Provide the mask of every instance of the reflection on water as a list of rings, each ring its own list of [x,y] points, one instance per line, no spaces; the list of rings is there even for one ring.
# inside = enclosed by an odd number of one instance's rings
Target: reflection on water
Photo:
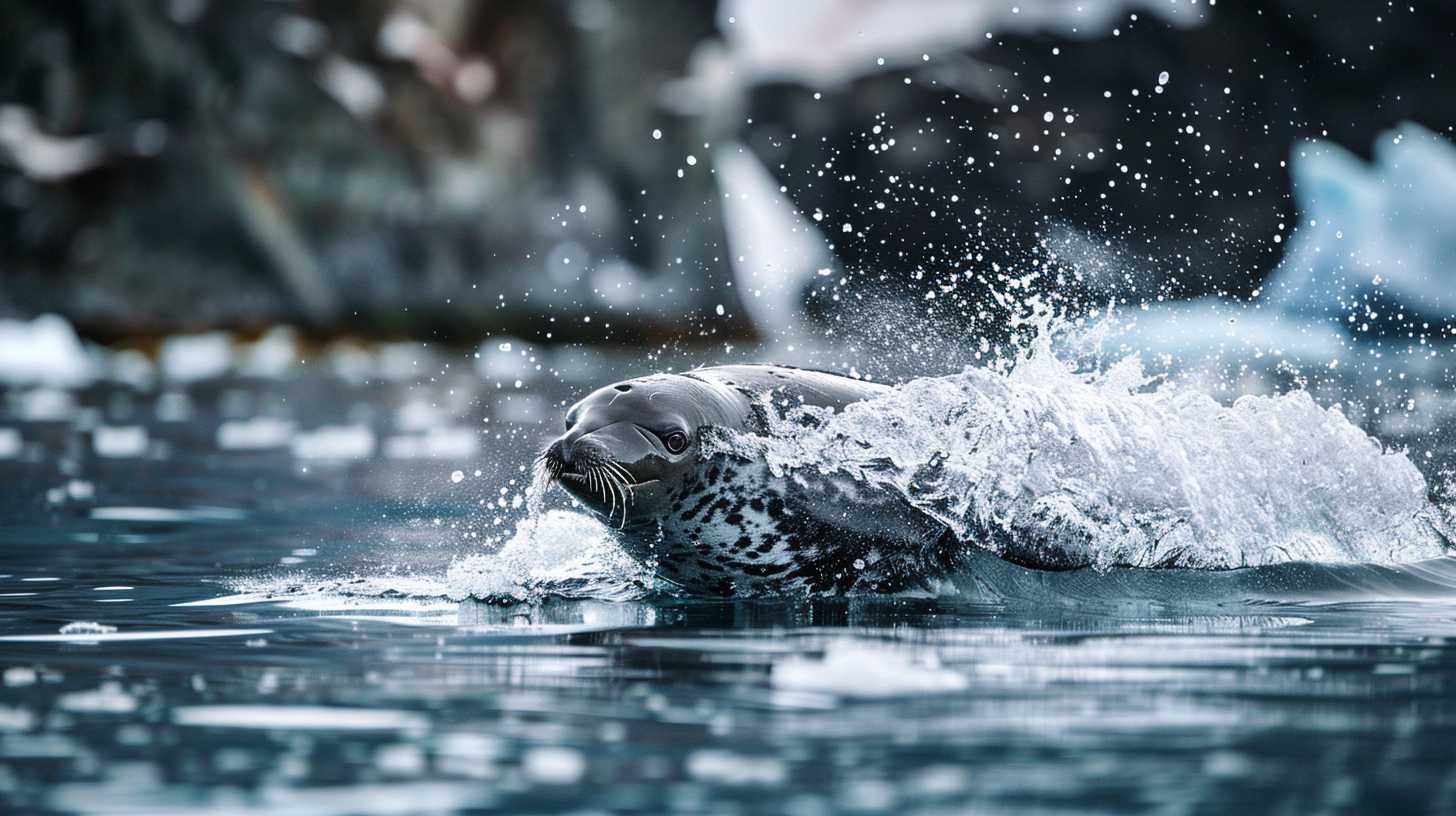
[[[114,400],[102,393],[78,395],[79,420],[14,420],[17,454],[1,462],[4,560],[0,572],[0,805],[6,811],[406,813],[469,809],[504,812],[870,813],[1239,811],[1255,807],[1293,813],[1453,811],[1456,797],[1456,560],[1399,568],[1307,568],[1205,574],[1185,572],[1033,573],[995,561],[974,577],[986,591],[952,599],[872,598],[760,601],[549,599],[538,605],[502,606],[443,596],[450,567],[491,534],[489,506],[535,442],[532,433],[501,433],[488,447],[495,460],[392,457],[383,448],[364,458],[299,456],[287,446],[220,448],[209,395],[194,392],[189,422],[148,421],[135,455],[104,456],[75,440],[88,434],[85,412]],[[356,417],[353,425],[387,435],[389,418]]]

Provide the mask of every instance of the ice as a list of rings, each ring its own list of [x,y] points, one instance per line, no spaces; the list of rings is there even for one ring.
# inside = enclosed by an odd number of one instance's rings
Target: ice
[[[527,750],[522,757],[522,769],[527,778],[534,782],[555,785],[569,785],[578,783],[585,773],[587,765],[586,757],[578,750],[564,746],[541,746]]]
[[[1136,357],[1094,377],[1077,375],[1042,342],[1007,374],[973,368],[956,375],[913,380],[876,399],[850,405],[837,416],[789,416],[765,435],[731,434],[717,448],[740,456],[764,458],[773,470],[789,475],[841,474],[900,495],[911,506],[936,519],[964,540],[1019,563],[1046,568],[1133,566],[1223,569],[1287,562],[1404,563],[1446,554],[1445,515],[1431,503],[1425,479],[1404,453],[1385,449],[1333,408],[1322,408],[1303,390],[1274,397],[1245,396],[1229,407],[1192,388],[1146,386]]]
[[[480,437],[478,432],[468,427],[455,426],[432,428],[421,434],[402,434],[385,439],[384,455],[392,459],[430,459],[443,460],[472,458],[478,454],[480,446]]]
[[[244,376],[273,379],[279,379],[288,375],[301,362],[296,333],[291,327],[279,326],[271,329],[256,341],[240,351],[237,372]]]
[[[5,319],[0,320],[0,384],[15,385],[44,385],[64,387],[80,386],[92,381],[96,375],[94,364],[66,319],[53,315],[42,315],[29,321]]]
[[[438,369],[433,351],[427,344],[409,341],[381,344],[377,353],[377,376],[390,381],[404,381],[429,376],[435,373]]]
[[[159,366],[167,379],[177,382],[187,383],[219,378],[228,372],[233,364],[233,351],[231,338],[223,331],[202,334],[173,336],[164,340],[160,352]]]
[[[0,635],[0,642],[51,643],[93,644],[106,643],[183,640],[240,637],[266,634],[272,631],[267,629],[240,629],[219,628],[215,629],[196,629],[168,630],[156,629],[141,631],[104,633],[12,635]]]
[[[13,459],[19,456],[23,450],[23,439],[21,433],[16,428],[0,428],[0,459]]]
[[[146,454],[149,439],[145,428],[138,426],[98,426],[93,433],[93,448],[99,456],[110,458],[135,458]]]
[[[689,776],[703,783],[737,786],[759,785],[766,786],[782,785],[788,778],[788,768],[782,759],[770,756],[758,756],[715,749],[699,749],[689,754],[685,762],[685,768]]]
[[[1130,320],[1130,329],[1115,341],[1142,353],[1168,353],[1185,366],[1216,359],[1247,361],[1263,353],[1301,363],[1335,364],[1392,337],[1415,343],[1410,337],[1426,332],[1436,339],[1456,306],[1456,233],[1447,227],[1447,203],[1456,186],[1456,145],[1418,125],[1407,123],[1378,137],[1369,163],[1331,142],[1319,140],[1296,145],[1290,162],[1298,217],[1271,239],[1282,243],[1287,252],[1253,303],[1236,304],[1216,299],[1166,303]],[[1444,366],[1426,354],[1383,354],[1383,365],[1416,376]]]
[[[216,437],[218,448],[225,450],[262,450],[288,447],[294,432],[293,422],[271,417],[261,416],[250,419],[225,421],[219,426]]]
[[[517,381],[530,382],[540,375],[537,365],[531,361],[532,354],[527,344],[516,338],[505,336],[490,337],[482,342],[477,352],[476,367],[477,371],[482,378],[493,383],[501,383],[509,386]]]
[[[92,169],[103,163],[107,157],[104,140],[97,136],[58,137],[42,132],[37,114],[28,108],[16,105],[0,105],[0,147],[28,178],[43,182],[57,182]]]
[[[363,425],[337,425],[321,427],[311,431],[298,433],[292,438],[291,447],[294,456],[300,459],[343,460],[365,459],[373,455],[375,447],[375,435],[371,429]]]
[[[123,690],[120,684],[115,682],[107,682],[95,689],[62,694],[58,701],[59,707],[63,710],[80,713],[105,714],[129,714],[136,710],[139,703],[137,698]]]
[[[1204,18],[1204,7],[1156,0],[1022,0],[1012,3],[973,3],[962,0],[919,0],[910,14],[897,0],[864,0],[848,4],[839,0],[801,0],[792,3],[775,0],[731,0],[718,6],[719,27],[728,41],[737,73],[754,82],[793,80],[812,86],[839,84],[860,76],[922,64],[924,55],[982,43],[987,31],[1052,32],[1063,36],[1102,37],[1117,16],[1128,9],[1144,10],[1180,26],[1198,25]],[[848,6],[853,7],[854,25],[843,24]]]
[[[344,707],[340,706],[256,705],[199,705],[177,707],[172,713],[172,720],[176,725],[218,728],[261,729],[288,731],[426,731],[430,721],[424,713],[397,709]]]
[[[66,635],[89,634],[107,634],[116,632],[118,627],[87,621],[76,621],[65,625],[60,628],[59,633]]]
[[[799,692],[820,692],[848,698],[884,698],[961,691],[969,686],[967,676],[926,661],[925,655],[916,656],[906,651],[867,642],[845,640],[832,642],[826,647],[823,659],[819,660],[796,656],[777,662],[772,669],[771,680],[774,688]]]
[[[1300,227],[1290,238],[1286,258],[1268,284],[1270,302],[1287,310],[1316,317],[1338,317],[1377,289],[1402,310],[1444,322],[1456,308],[1456,233],[1450,229],[1449,203],[1456,186],[1456,145],[1418,125],[1409,122],[1377,136],[1369,164],[1332,142],[1317,141],[1296,146],[1290,165]]]
[[[51,387],[41,387],[12,394],[16,407],[16,412],[20,418],[29,421],[61,421],[73,419],[78,414],[75,396],[71,392]]]
[[[324,60],[318,79],[321,86],[341,105],[353,115],[362,119],[369,119],[380,110],[386,100],[385,88],[371,70],[361,64],[336,55]]]
[[[805,289],[812,284],[819,270],[833,267],[833,259],[824,236],[796,208],[767,170],[746,145],[732,144],[714,151],[714,163],[723,198],[725,227],[733,261],[735,290],[754,325],[783,339],[796,337],[800,327]]]

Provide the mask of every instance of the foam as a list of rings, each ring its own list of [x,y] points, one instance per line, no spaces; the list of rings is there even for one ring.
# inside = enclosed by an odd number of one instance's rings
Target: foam
[[[1242,397],[1230,407],[1187,387],[1151,387],[1134,357],[1096,375],[1077,375],[1041,341],[1006,373],[973,367],[955,375],[913,380],[876,399],[850,405],[841,414],[799,409],[776,421],[767,435],[727,433],[711,446],[718,452],[765,460],[778,475],[846,474],[861,482],[901,495],[908,504],[943,523],[964,540],[1019,563],[1045,568],[1134,566],[1224,569],[1298,561],[1391,564],[1439,557],[1447,551],[1443,513],[1431,503],[1425,479],[1404,453],[1385,449],[1333,408],[1322,408],[1307,392]]]

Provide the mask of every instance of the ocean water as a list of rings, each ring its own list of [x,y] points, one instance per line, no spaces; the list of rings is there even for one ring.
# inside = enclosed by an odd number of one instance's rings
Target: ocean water
[[[910,596],[702,599],[662,592],[615,552],[606,531],[553,496],[527,531],[529,460],[556,427],[559,401],[612,377],[606,364],[573,380],[484,371],[359,384],[340,376],[231,376],[141,387],[108,378],[81,385],[14,384],[5,392],[0,453],[0,809],[6,812],[539,813],[1334,813],[1456,811],[1456,563],[1412,518],[1438,512],[1441,481],[1456,453],[1448,417],[1370,438],[1343,414],[1305,394],[1230,407],[1167,395],[1124,373],[1093,382],[1030,369],[1000,384],[1045,408],[1029,426],[1003,416],[995,461],[1028,460],[1026,427],[1089,441],[1098,454],[1071,466],[1016,471],[1021,483],[1080,485],[1084,494],[1183,507],[1197,533],[1170,568],[1138,567],[1128,530],[1116,526],[1083,569],[1036,570],[979,551],[952,588]],[[855,469],[956,522],[980,511],[945,503],[979,461],[968,455],[901,485],[896,464],[833,456],[886,418],[872,410],[818,424],[812,434],[750,440],[780,468]],[[1166,456],[1132,464],[1167,475],[1172,454],[1191,451],[1200,478],[1141,485],[1111,477],[1141,416],[1166,432],[1148,445]],[[1216,467],[1280,421],[1293,427],[1283,458],[1257,450],[1274,486],[1262,488]],[[924,381],[902,394],[921,410],[992,382],[973,374]],[[1073,403],[1097,392],[1110,420],[1094,430],[1064,420],[1091,415]],[[909,432],[896,437],[901,464],[935,455]],[[986,484],[992,516],[1011,520],[1020,505]],[[1190,429],[1244,418],[1234,436],[1200,440]],[[1306,519],[1281,489],[1297,482],[1316,505]],[[1296,539],[1320,550],[1269,549]]]

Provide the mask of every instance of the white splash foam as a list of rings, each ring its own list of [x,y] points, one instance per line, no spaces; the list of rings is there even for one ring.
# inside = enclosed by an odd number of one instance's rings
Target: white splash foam
[[[717,449],[764,459],[777,474],[842,474],[897,493],[964,539],[1018,562],[1047,568],[1132,566],[1222,569],[1296,561],[1347,563],[1405,563],[1441,556],[1448,548],[1425,479],[1403,453],[1387,450],[1348,421],[1337,408],[1322,408],[1302,390],[1275,397],[1247,396],[1226,407],[1203,393],[1171,386],[1150,389],[1135,357],[1097,376],[1077,375],[1042,342],[1005,373],[982,369],[908,382],[882,397],[851,405],[839,414],[796,410],[764,436],[729,434]]]
[[[467,557],[451,566],[447,580],[452,597],[498,598],[525,601],[537,599],[544,591],[603,599],[633,597],[649,581],[650,573],[622,550],[605,526],[584,514],[561,510],[532,513],[518,525],[515,533],[496,553]]]

